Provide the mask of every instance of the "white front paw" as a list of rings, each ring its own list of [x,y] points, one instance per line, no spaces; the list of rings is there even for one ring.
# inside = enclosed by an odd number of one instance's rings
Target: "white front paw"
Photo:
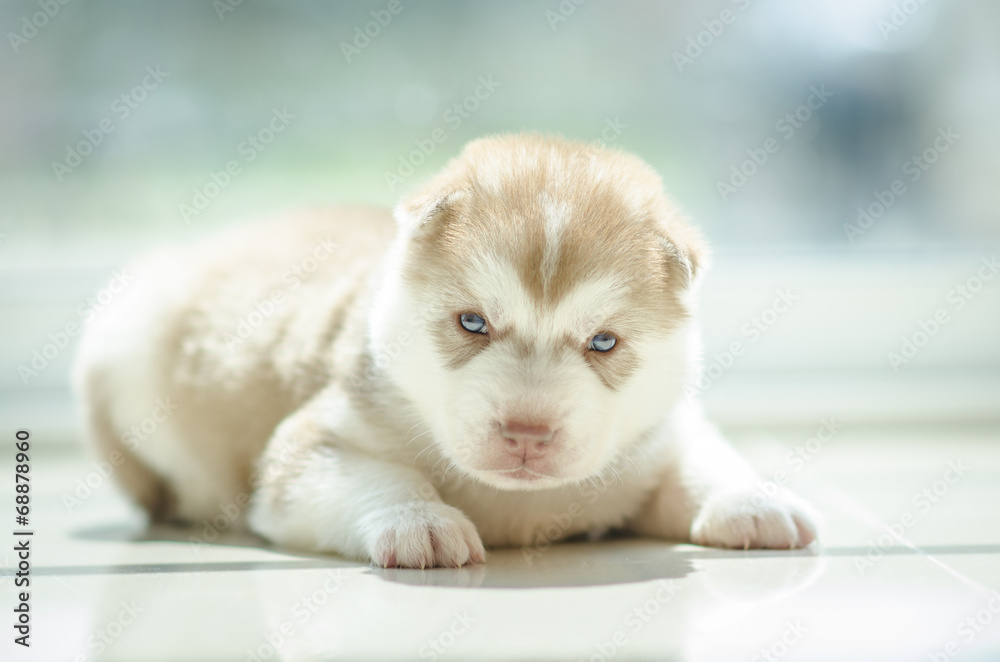
[[[692,525],[691,540],[700,545],[742,549],[786,549],[804,547],[817,539],[816,517],[810,506],[793,495],[785,493],[765,497],[760,491],[742,490],[712,497],[703,504]]]
[[[459,567],[469,563],[476,563],[485,559],[485,551],[475,526],[460,510],[442,503],[420,502],[402,505],[375,513],[365,522],[367,551],[372,561],[382,567],[424,568],[435,567]]]

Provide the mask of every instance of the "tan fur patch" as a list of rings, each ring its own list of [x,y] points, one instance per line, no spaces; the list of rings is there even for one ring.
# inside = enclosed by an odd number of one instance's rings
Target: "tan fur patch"
[[[448,318],[443,318],[430,326],[434,335],[435,341],[441,354],[447,358],[447,366],[452,369],[460,367],[469,361],[489,345],[491,339],[489,335],[468,332],[459,325],[456,319],[457,315]]]

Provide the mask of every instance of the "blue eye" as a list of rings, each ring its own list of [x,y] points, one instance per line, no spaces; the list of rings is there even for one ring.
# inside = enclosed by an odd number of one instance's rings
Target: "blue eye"
[[[615,346],[617,339],[611,334],[602,333],[594,336],[590,341],[587,348],[593,350],[600,352],[608,352]]]
[[[482,316],[474,313],[464,313],[460,315],[460,325],[467,331],[473,333],[487,334],[488,332],[486,321]]]

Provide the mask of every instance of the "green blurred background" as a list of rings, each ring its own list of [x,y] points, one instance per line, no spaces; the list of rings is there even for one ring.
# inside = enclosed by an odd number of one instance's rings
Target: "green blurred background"
[[[610,143],[640,155],[663,174],[666,189],[705,231],[717,251],[716,270],[704,286],[708,355],[737,336],[746,320],[770,302],[777,287],[792,285],[806,294],[805,303],[724,380],[748,379],[730,401],[760,396],[764,377],[784,384],[760,406],[774,416],[804,384],[842,384],[803,405],[803,419],[833,405],[871,417],[906,418],[941,400],[940,385],[949,380],[967,390],[942,417],[990,416],[999,373],[1000,285],[992,284],[903,374],[889,370],[885,357],[1000,241],[1000,4],[983,0],[871,0],[671,2],[386,0],[374,2],[142,1],[37,0],[2,4],[0,20],[6,35],[0,59],[1,324],[0,389],[14,414],[32,411],[49,421],[68,415],[66,378],[72,347],[60,352],[37,378],[21,379],[18,370],[129,255],[141,250],[194,237],[228,223],[314,203],[394,204],[400,194],[432,174],[470,139],[493,132],[533,130]],[[276,109],[293,117],[259,150],[244,141],[266,132]],[[883,202],[886,209],[860,235],[844,227]],[[216,191],[212,178],[235,159],[240,171]],[[196,216],[182,213],[199,192],[216,194]],[[386,173],[400,173],[401,160],[417,165],[399,186],[388,185]],[[935,160],[912,181],[913,159],[930,149]],[[411,153],[434,135],[445,137],[426,158]],[[758,405],[717,409],[742,421]],[[90,151],[72,168],[63,168],[72,152]],[[897,178],[906,190],[887,196]],[[871,395],[856,389],[881,383]]]

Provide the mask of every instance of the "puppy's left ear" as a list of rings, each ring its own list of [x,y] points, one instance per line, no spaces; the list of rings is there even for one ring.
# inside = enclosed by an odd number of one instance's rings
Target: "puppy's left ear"
[[[667,265],[668,277],[675,278],[689,288],[696,286],[709,266],[709,250],[701,233],[686,220],[674,214],[670,214],[658,224],[658,238],[667,255]]]
[[[701,281],[701,276],[709,269],[709,257],[708,245],[701,233],[686,221],[672,223],[667,231],[667,239],[673,244],[682,278],[686,280],[689,287],[696,285]]]

